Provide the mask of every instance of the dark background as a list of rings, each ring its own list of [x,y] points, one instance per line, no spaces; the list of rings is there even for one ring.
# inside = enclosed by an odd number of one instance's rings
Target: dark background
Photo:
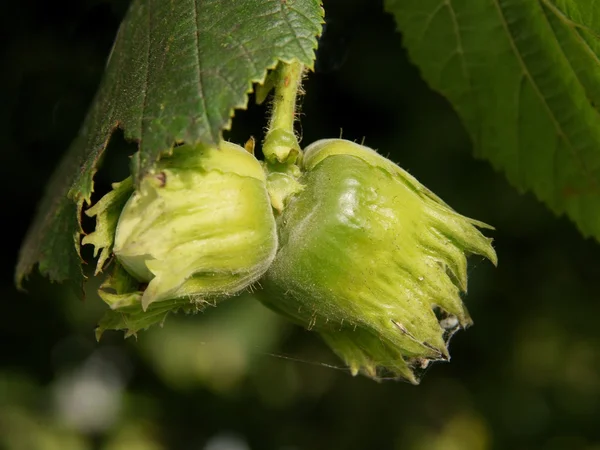
[[[76,133],[97,88],[110,47],[128,3],[115,0],[74,0],[57,2],[24,0],[3,2],[0,9],[0,127],[2,215],[0,358],[0,449],[122,449],[143,450],[176,449],[236,450],[401,449],[445,450],[508,449],[600,449],[597,427],[600,422],[600,252],[596,242],[582,237],[567,219],[555,217],[530,195],[519,194],[486,162],[473,159],[469,138],[449,104],[427,87],[406,57],[400,36],[379,2],[368,0],[325,1],[328,23],[319,53],[316,72],[308,76],[302,110],[303,145],[327,136],[362,141],[396,161],[463,214],[492,224],[500,263],[497,269],[481,259],[471,261],[469,295],[465,298],[476,325],[453,338],[451,363],[434,365],[417,388],[402,382],[377,383],[362,377],[353,378],[315,335],[286,323],[245,295],[195,317],[170,317],[162,327],[125,341],[119,333],[108,333],[99,345],[94,338],[94,326],[105,307],[94,293],[99,281],[90,281],[85,302],[75,299],[68,289],[33,275],[27,285],[28,293],[17,293],[12,283],[17,252],[50,173]],[[127,173],[127,156],[136,150],[116,133],[96,186],[98,196]],[[265,108],[253,106],[237,113],[230,138],[241,143],[251,134],[259,138],[264,126]]]

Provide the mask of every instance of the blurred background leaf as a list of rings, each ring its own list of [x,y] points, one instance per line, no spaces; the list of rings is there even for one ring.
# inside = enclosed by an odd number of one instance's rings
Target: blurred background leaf
[[[490,160],[494,166],[504,172],[512,184],[522,190],[531,191],[557,214],[567,213],[584,235],[600,239],[600,115],[600,12],[594,0],[529,0],[516,2],[505,0],[446,1],[430,0],[386,0],[386,9],[394,14],[412,60],[417,64],[428,83],[450,100],[461,117],[473,141],[476,155]]]
[[[122,333],[106,333],[101,343],[95,342],[94,329],[106,307],[95,293],[100,280],[90,279],[83,303],[63,287],[32,274],[27,295],[13,289],[12,275],[20,243],[54,165],[73,139],[96,91],[116,32],[127,6],[122,0],[68,0],[52,3],[40,0],[0,3],[0,97],[0,159],[4,234],[0,286],[4,318],[0,324],[0,338],[4,344],[0,366],[0,448],[47,450],[59,449],[293,450],[435,449],[600,450],[597,428],[600,415],[600,327],[600,266],[597,243],[582,238],[567,219],[555,217],[530,194],[519,194],[486,163],[473,158],[471,140],[448,101],[430,89],[403,52],[402,39],[391,16],[384,14],[382,2],[367,0],[326,0],[328,26],[323,38],[334,51],[317,57],[322,71],[308,75],[302,109],[303,146],[319,138],[342,136],[369,145],[396,161],[460,212],[497,226],[493,236],[501,265],[496,270],[482,260],[472,260],[467,304],[476,325],[452,338],[450,363],[433,365],[418,387],[396,382],[376,383],[324,365],[342,366],[324,345],[310,333],[281,321],[247,297],[236,298],[196,316],[171,316],[161,328],[123,341]],[[128,156],[137,149],[116,132],[95,181],[94,201],[129,173]],[[253,133],[260,143],[266,109],[251,104],[247,111],[237,111],[229,139],[242,144]],[[218,378],[224,370],[232,370],[222,382]]]

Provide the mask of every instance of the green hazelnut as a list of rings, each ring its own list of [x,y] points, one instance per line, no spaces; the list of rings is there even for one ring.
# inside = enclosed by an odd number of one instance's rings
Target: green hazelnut
[[[268,268],[276,252],[277,238],[275,222],[266,187],[266,176],[261,165],[252,155],[238,145],[225,142],[218,148],[200,145],[187,145],[176,147],[172,155],[162,158],[157,164],[154,171],[143,178],[138,188],[131,196],[121,212],[116,229],[113,252],[120,263],[138,281],[148,283],[141,300],[144,310],[153,302],[181,297],[200,300],[219,298],[236,294],[256,281]]]
[[[390,376],[418,383],[418,372],[432,361],[449,359],[448,340],[456,330],[472,323],[461,297],[461,292],[467,289],[467,254],[483,255],[496,264],[496,255],[489,240],[476,227],[491,228],[486,225],[458,214],[408,173],[370,148],[341,139],[326,139],[314,143],[306,148],[302,161],[303,174],[298,181],[304,186],[288,202],[278,219],[279,248],[274,261],[261,281],[260,300],[268,306],[307,328],[317,331],[332,348],[349,366],[353,374],[360,372],[374,378]]]

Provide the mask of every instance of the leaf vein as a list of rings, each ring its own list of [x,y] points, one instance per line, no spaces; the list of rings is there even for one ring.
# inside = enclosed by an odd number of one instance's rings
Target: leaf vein
[[[511,48],[525,75],[528,79],[531,85],[547,112],[559,136],[564,142],[579,166],[582,174],[595,186],[598,186],[595,178],[588,172],[572,142],[566,133],[563,129],[561,124],[549,104],[546,98],[540,90],[533,77],[518,48],[506,19],[504,12],[499,0],[492,0],[496,8],[503,28],[508,38]]]
[[[291,23],[284,7],[284,2],[277,0],[275,1],[279,1],[280,9],[280,13],[291,32],[292,36],[292,40],[294,40],[300,50],[308,60],[310,57],[304,48],[301,44],[299,38],[296,34],[295,30]]]
[[[201,104],[202,110],[201,114],[208,125],[208,129],[212,139],[214,140],[212,122],[209,115],[204,89],[203,69],[201,64],[200,49],[200,34],[199,11],[199,7],[198,0],[193,0],[194,4],[194,17],[196,36],[196,60],[198,79],[197,88],[198,86],[198,93]]]
[[[146,52],[145,56],[146,60],[144,78],[144,83],[142,88],[141,111],[139,119],[139,137],[143,136],[143,127],[144,121],[148,107],[147,101],[148,101],[149,78],[150,74],[149,66],[150,62],[150,39],[146,39]],[[150,38],[152,28],[151,7],[147,7],[146,12],[148,35]],[[135,158],[136,169],[136,173],[140,173],[142,158]]]
[[[574,22],[563,14],[557,7],[546,0],[541,0],[554,14],[555,16],[572,30],[576,38],[590,55],[597,65],[600,65],[600,59],[597,53],[592,49],[587,41],[583,37],[580,30],[584,30],[589,32],[596,38],[600,39],[600,35],[599,35],[588,28]],[[554,37],[561,48],[563,47],[554,32]]]

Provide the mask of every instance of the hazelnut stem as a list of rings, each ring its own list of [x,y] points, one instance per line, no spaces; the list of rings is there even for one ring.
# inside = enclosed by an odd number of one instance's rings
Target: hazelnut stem
[[[294,164],[301,151],[294,129],[297,95],[301,85],[302,75],[304,67],[301,63],[295,61],[288,64],[281,61],[275,71],[275,87],[268,133],[263,144],[263,152],[266,160],[271,163],[289,163]]]

